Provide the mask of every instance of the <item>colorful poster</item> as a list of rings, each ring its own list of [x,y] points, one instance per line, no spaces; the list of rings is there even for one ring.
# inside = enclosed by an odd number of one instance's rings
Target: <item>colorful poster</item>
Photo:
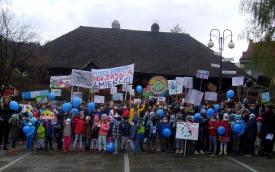
[[[57,122],[57,116],[56,116],[54,112],[53,114],[53,112],[49,110],[45,110],[44,112],[40,117],[40,119],[47,120],[51,120],[53,125],[55,125]]]
[[[239,76],[241,77],[233,77],[232,80],[232,86],[243,86],[244,84],[244,76]]]
[[[46,98],[49,94],[49,91],[47,90],[42,90],[38,91],[34,91],[28,92],[23,92],[21,93],[22,99],[27,99],[36,98],[38,96],[46,96]]]
[[[102,96],[95,95],[94,98],[94,103],[103,104],[105,103],[105,98],[106,97]]]
[[[207,79],[208,79],[209,75],[209,71],[203,70],[197,70],[197,73],[196,78]]]
[[[189,89],[188,93],[185,99],[185,102],[188,103],[192,104],[197,106],[201,104],[202,96],[203,98],[204,93],[194,89]]]
[[[199,123],[182,122],[178,122],[180,123],[177,123],[176,128],[176,137],[177,139],[194,140],[198,140],[199,124]]]
[[[117,87],[111,87],[110,90],[110,94],[112,94],[112,95],[117,93]]]
[[[47,103],[48,101],[48,97],[46,96],[37,96],[36,98],[36,102],[39,103]]]
[[[270,96],[269,92],[265,92],[261,93],[261,98],[263,103],[267,103],[270,102]]]
[[[65,76],[51,76],[50,79],[50,88],[67,88],[71,87],[70,80],[71,80],[71,76],[69,75]]]
[[[71,83],[73,86],[77,86],[87,88],[93,88],[93,77],[92,72],[88,71],[72,69],[71,78]]]
[[[117,101],[123,101],[123,93],[116,93],[112,95],[112,100]]]
[[[162,76],[158,75],[160,76],[155,76],[150,79],[149,82],[148,87],[149,85],[150,92],[156,95],[164,94],[167,91],[168,87],[168,83],[166,78]]]
[[[55,95],[56,96],[61,96],[61,89],[51,89],[51,93],[52,91]]]
[[[169,95],[176,95],[177,93],[177,89],[176,80],[168,80],[168,83]]]
[[[205,100],[213,101],[217,101],[217,93],[215,92],[205,92]]]
[[[94,78],[93,82],[93,87],[97,89],[104,89],[114,87],[118,85],[131,85],[133,82],[134,68],[134,64],[129,64],[131,65],[117,67],[113,68],[103,69],[92,69],[92,73]]]

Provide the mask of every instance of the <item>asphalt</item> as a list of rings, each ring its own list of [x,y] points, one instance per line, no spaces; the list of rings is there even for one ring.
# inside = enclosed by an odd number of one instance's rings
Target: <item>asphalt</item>
[[[7,172],[75,172],[73,171],[80,172],[128,172],[125,168],[125,163],[129,163],[130,172],[206,172],[240,172],[253,171],[253,170],[261,172],[275,172],[275,157],[272,159],[267,159],[263,157],[255,157],[249,158],[242,155],[236,156],[228,156],[244,164],[247,167],[245,167],[226,157],[222,157],[218,156],[212,157],[204,155],[194,155],[185,157],[172,153],[156,153],[152,154],[142,153],[135,155],[127,154],[129,161],[125,160],[124,154],[119,154],[115,155],[109,154],[98,154],[87,152],[74,153],[74,152],[65,153],[56,151],[50,152],[35,152],[26,155],[26,152],[22,149],[20,149],[15,152],[8,151],[0,151],[0,171]],[[20,159],[23,155],[24,157]],[[19,161],[14,162],[15,160]]]

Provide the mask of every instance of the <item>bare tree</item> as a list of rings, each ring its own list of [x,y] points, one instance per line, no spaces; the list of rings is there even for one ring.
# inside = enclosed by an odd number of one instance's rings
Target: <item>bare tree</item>
[[[33,56],[35,48],[38,45],[33,42],[36,36],[27,25],[26,25],[9,11],[8,5],[0,0],[1,5],[0,18],[0,97],[2,97],[4,91],[8,85],[13,79],[14,77],[18,77],[18,71],[20,71],[20,66],[24,66],[27,61]],[[23,75],[23,70],[22,73]]]
[[[185,30],[184,32],[183,27],[178,24],[177,24],[171,29],[169,30],[173,33],[185,33]]]

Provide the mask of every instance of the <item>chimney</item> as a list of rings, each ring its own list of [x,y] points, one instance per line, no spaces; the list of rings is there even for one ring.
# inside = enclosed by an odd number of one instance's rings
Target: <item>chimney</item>
[[[120,29],[120,24],[118,20],[114,20],[112,23],[112,29]]]
[[[159,32],[159,25],[156,23],[154,23],[151,27],[151,32]]]

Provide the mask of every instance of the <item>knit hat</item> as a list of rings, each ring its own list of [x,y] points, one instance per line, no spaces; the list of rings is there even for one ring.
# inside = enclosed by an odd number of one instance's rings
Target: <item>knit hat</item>
[[[253,113],[252,112],[249,116],[249,119],[255,119],[256,117],[257,116]]]

